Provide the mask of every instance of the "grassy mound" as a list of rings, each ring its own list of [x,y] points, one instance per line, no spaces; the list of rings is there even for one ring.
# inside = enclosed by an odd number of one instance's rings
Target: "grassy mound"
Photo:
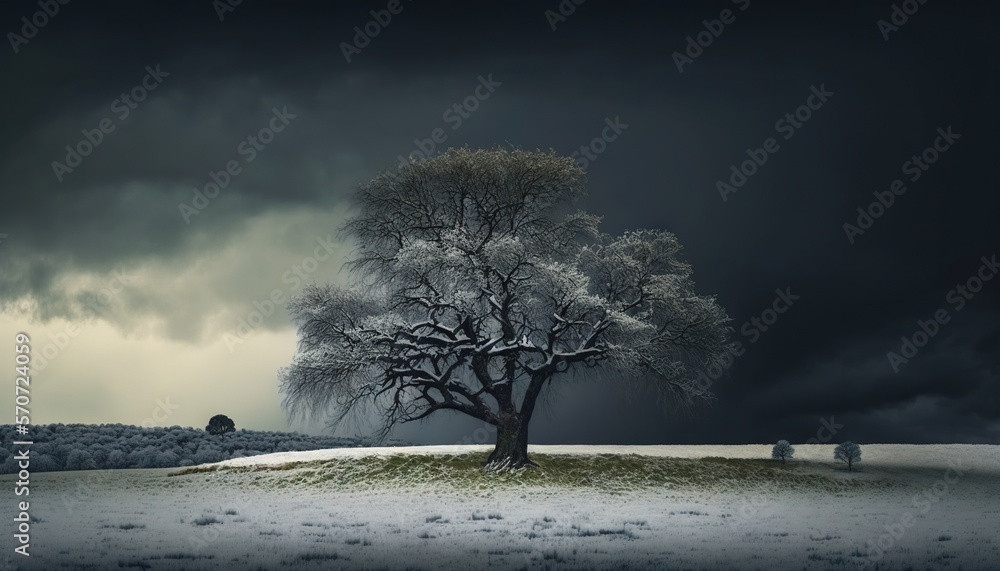
[[[473,490],[507,489],[520,487],[541,488],[549,487],[591,489],[614,493],[652,488],[680,489],[687,488],[733,490],[760,488],[782,490],[809,489],[835,492],[863,488],[884,488],[892,483],[883,479],[840,478],[822,473],[815,464],[805,462],[783,463],[764,459],[704,458],[696,459],[604,454],[590,456],[536,454],[531,457],[538,467],[491,474],[482,470],[484,456],[478,452],[458,455],[406,455],[374,456],[248,467],[208,466],[185,469],[171,474],[177,476],[207,473],[221,477],[249,474],[243,481],[268,487],[312,487],[319,486],[356,490],[412,487],[416,484]]]

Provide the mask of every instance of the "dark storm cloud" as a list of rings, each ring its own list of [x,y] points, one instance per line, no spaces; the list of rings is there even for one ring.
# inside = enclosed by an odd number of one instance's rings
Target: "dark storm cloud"
[[[202,318],[223,305],[239,315],[279,283],[282,273],[341,221],[333,212],[352,189],[443,128],[449,145],[491,146],[500,143],[574,153],[616,118],[629,126],[588,165],[590,195],[582,206],[605,217],[606,231],[653,226],[677,233],[701,291],[715,294],[734,320],[735,336],[747,351],[714,385],[719,403],[698,417],[664,418],[653,405],[616,403],[604,409],[608,386],[590,382],[573,389],[531,428],[540,442],[739,442],[810,438],[831,414],[856,441],[982,441],[997,436],[1000,279],[987,284],[913,361],[894,374],[884,355],[944,303],[946,292],[975,274],[980,257],[1000,253],[999,201],[993,166],[997,123],[994,7],[927,3],[886,41],[875,22],[890,15],[891,3],[801,5],[729,2],[658,5],[585,2],[552,30],[544,12],[559,3],[409,3],[347,64],[342,49],[385,3],[243,3],[219,21],[210,1],[113,5],[69,4],[27,43],[0,56],[5,78],[1,176],[0,232],[10,234],[0,246],[0,302],[33,298],[40,318],[74,315],[80,292],[67,290],[63,277],[84,271],[104,276],[119,267],[157,267],[154,276],[188,275],[170,288],[128,290],[113,321],[146,314],[166,320],[165,336],[191,340],[203,334]],[[110,104],[157,63],[171,75],[73,172],[58,183],[50,165],[104,117],[114,117]],[[186,225],[177,207],[235,158],[238,144],[267,125],[273,108],[286,107],[298,117],[208,206]],[[896,179],[909,188],[851,244],[843,229]],[[716,185],[771,136],[780,146],[738,190],[722,198]],[[751,345],[740,328],[771,306],[776,290],[786,287],[802,297]],[[727,7],[736,18],[679,73],[673,57]],[[502,84],[454,131],[441,114],[473,93],[480,76],[490,76]],[[961,137],[913,182],[902,168],[950,126]],[[808,102],[814,87],[833,93],[787,140],[775,123]],[[469,427],[448,420],[402,431],[402,437],[456,442]],[[36,5],[27,1],[0,7],[4,31],[15,30]],[[204,255],[225,252],[236,269],[191,271]],[[280,313],[265,326],[285,329],[288,320]],[[338,268],[327,267],[315,277],[333,280]],[[329,223],[302,213],[329,211]]]
[[[17,299],[29,293],[39,301],[38,317],[74,316],[73,305],[57,282],[68,271],[108,272],[122,264],[191,260],[206,246],[229,241],[246,218],[292,207],[329,208],[359,183],[411,151],[435,129],[455,126],[442,124],[442,111],[474,92],[481,76],[496,77],[502,93],[476,111],[476,125],[463,127],[447,144],[491,145],[504,140],[531,145],[573,147],[550,138],[540,117],[568,105],[594,105],[614,83],[601,80],[601,89],[578,85],[547,101],[538,96],[566,77],[547,78],[558,59],[579,71],[593,54],[577,54],[564,47],[557,56],[528,54],[532,47],[484,24],[487,18],[510,18],[510,12],[474,14],[470,21],[490,30],[476,42],[474,27],[457,25],[455,8],[408,9],[392,27],[394,39],[388,31],[349,66],[342,58],[340,43],[353,37],[353,23],[364,26],[371,7],[306,5],[296,13],[247,4],[220,23],[206,3],[182,3],[136,12],[119,7],[66,8],[15,54],[6,52],[3,60],[25,89],[6,91],[6,107],[23,111],[9,116],[3,165],[7,208],[0,222],[10,235],[9,251],[18,253],[18,266],[10,260],[3,277],[3,299]],[[183,218],[177,206],[194,203],[192,188],[203,188],[230,160],[245,161],[238,144],[268,124],[274,108],[288,110],[297,117],[232,183],[200,213]],[[78,147],[84,129],[93,132],[103,120],[114,126],[72,172],[53,172],[53,161],[70,165],[65,146]],[[144,101],[127,110],[120,95],[143,83],[148,65],[162,71],[163,79]],[[178,309],[156,300],[138,301],[130,291],[131,310],[170,314]],[[598,109],[571,142],[589,138],[612,110]],[[411,42],[421,43],[419,66],[389,57]],[[541,12],[524,10],[516,19],[542,23]],[[29,5],[7,7],[12,23]],[[607,80],[625,81],[627,71],[609,72]],[[547,33],[534,36],[537,48],[551,41]],[[423,36],[431,23],[454,23]],[[503,42],[504,53],[490,53],[491,41]],[[576,123],[576,115],[563,112],[562,124]],[[503,126],[526,127],[527,136]],[[45,212],[45,216],[24,217],[23,212]],[[184,329],[193,335],[199,329],[196,323]],[[331,219],[330,232],[340,223]]]

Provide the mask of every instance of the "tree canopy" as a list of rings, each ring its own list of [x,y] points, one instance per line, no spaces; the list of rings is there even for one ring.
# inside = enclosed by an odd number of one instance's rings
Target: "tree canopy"
[[[853,470],[853,465],[861,461],[861,449],[859,445],[850,441],[848,441],[838,445],[834,451],[834,460],[847,464],[849,472]]]
[[[235,431],[235,426],[233,421],[229,417],[219,414],[212,417],[205,429],[209,433],[213,435],[219,435],[223,438],[226,433]]]
[[[569,382],[587,372],[606,371],[607,378],[654,386],[673,403],[710,399],[712,394],[694,380],[697,369],[723,363],[728,351],[729,318],[713,297],[695,294],[691,266],[680,259],[681,247],[673,233],[645,229],[613,237],[599,232],[600,217],[568,208],[584,194],[585,173],[572,159],[549,152],[497,149],[483,150],[456,149],[382,173],[360,188],[355,197],[357,212],[344,227],[357,249],[349,263],[352,284],[309,286],[288,305],[299,332],[299,348],[291,364],[279,373],[285,408],[291,415],[332,412],[334,426],[359,408],[376,405],[384,420],[380,434],[385,437],[396,423],[418,420],[445,409],[460,412],[497,427],[497,446],[487,463],[494,468],[529,466],[526,430],[541,391],[551,382]]]

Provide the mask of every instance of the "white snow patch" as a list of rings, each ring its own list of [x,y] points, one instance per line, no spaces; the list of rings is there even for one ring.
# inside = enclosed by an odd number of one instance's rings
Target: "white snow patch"
[[[626,563],[633,569],[849,569],[854,567],[989,570],[1000,560],[1000,445],[862,445],[861,473],[850,475],[832,461],[833,445],[796,445],[795,461],[817,460],[813,470],[840,478],[890,478],[900,485],[887,489],[860,489],[834,493],[806,490],[788,491],[748,485],[744,491],[659,488],[613,495],[594,490],[517,487],[488,491],[450,491],[428,486],[369,492],[285,484],[302,469],[256,472],[217,472],[168,477],[174,469],[31,474],[31,558],[14,557],[11,533],[2,540],[1,569],[6,557],[14,569],[427,569],[615,569]],[[771,453],[770,444],[747,446],[531,446],[532,454],[637,454],[684,458],[716,456],[767,459]],[[223,462],[230,466],[267,465],[368,455],[488,453],[490,446],[430,446],[331,450],[275,454]],[[897,539],[888,535],[908,512],[914,519]],[[886,544],[885,554],[876,560],[869,542]],[[13,489],[14,474],[0,477],[3,486]],[[948,474],[957,462],[962,472]]]

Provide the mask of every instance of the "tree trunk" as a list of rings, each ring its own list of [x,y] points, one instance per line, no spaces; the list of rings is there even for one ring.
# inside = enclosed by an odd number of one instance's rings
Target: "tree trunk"
[[[503,423],[497,429],[497,438],[495,447],[486,462],[485,469],[492,471],[501,471],[509,469],[515,469],[537,465],[529,459],[527,450],[528,442],[528,422],[515,412],[505,416]]]

